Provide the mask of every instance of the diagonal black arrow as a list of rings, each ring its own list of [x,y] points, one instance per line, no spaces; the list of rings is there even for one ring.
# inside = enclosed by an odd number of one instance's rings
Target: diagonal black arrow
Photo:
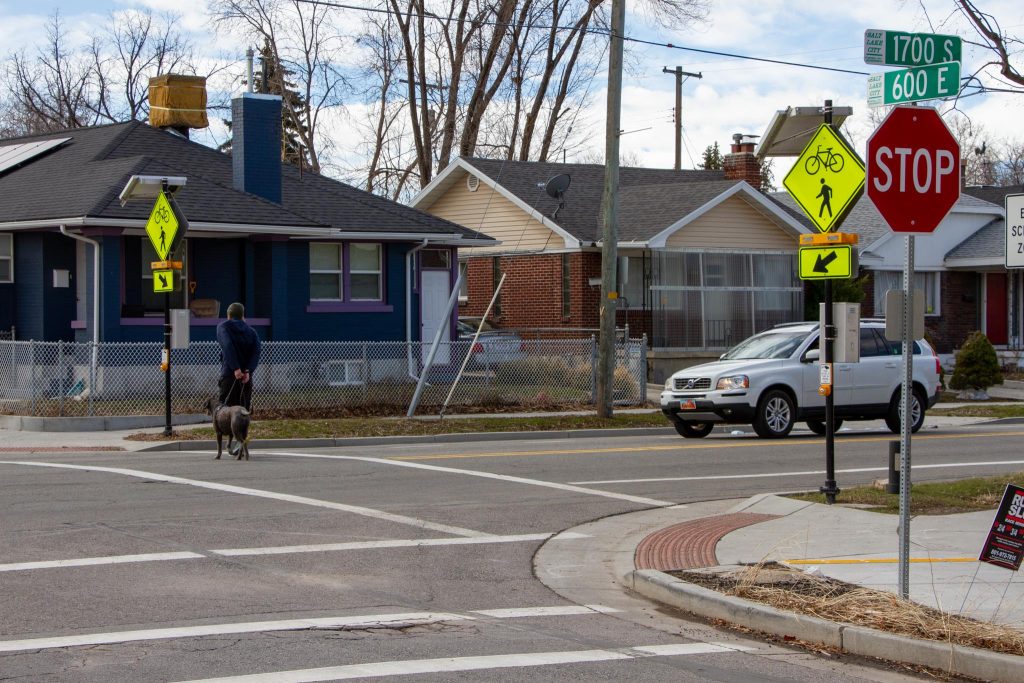
[[[159,277],[160,279],[160,283],[162,288],[166,288],[167,286],[167,281],[166,276],[165,276],[161,274]],[[819,263],[820,261],[820,255],[819,257]]]
[[[824,256],[818,254],[816,262],[812,270],[817,273],[828,273],[828,265],[829,265],[838,258],[838,254],[835,250]]]

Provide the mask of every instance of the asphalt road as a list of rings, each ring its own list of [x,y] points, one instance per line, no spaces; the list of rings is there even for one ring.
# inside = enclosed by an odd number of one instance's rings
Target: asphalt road
[[[594,601],[581,605],[548,588],[538,577],[546,570],[533,564],[550,535],[605,517],[632,511],[770,492],[815,489],[825,480],[823,439],[802,435],[776,442],[719,432],[702,441],[670,437],[488,442],[270,452],[254,451],[252,462],[213,461],[210,453],[120,453],[2,454],[0,476],[0,681],[307,681],[378,677],[414,681],[567,680],[606,681],[915,681],[912,675],[869,663],[822,658],[689,621],[630,596],[594,594]],[[913,439],[915,481],[1024,470],[1020,426],[926,430]],[[840,438],[836,450],[840,488],[883,477],[891,433],[860,430]],[[597,562],[587,551],[594,543],[582,535],[558,540],[561,561]]]

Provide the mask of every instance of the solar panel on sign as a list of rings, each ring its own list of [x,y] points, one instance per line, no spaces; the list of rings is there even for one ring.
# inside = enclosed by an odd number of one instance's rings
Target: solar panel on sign
[[[71,137],[66,137],[4,146],[0,147],[0,173],[2,173],[68,141]]]

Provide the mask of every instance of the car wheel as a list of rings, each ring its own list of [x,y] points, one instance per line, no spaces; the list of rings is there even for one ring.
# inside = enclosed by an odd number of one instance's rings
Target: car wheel
[[[808,420],[807,425],[811,431],[820,436],[824,436],[826,433],[826,425],[824,420]],[[843,419],[834,419],[834,429],[837,433],[843,423]]]
[[[685,438],[703,438],[710,434],[713,430],[714,424],[709,422],[696,422],[677,420],[673,420],[673,425],[678,433]]]
[[[926,400],[920,390],[916,388],[912,391],[911,410],[911,433],[919,432],[924,420],[926,407]],[[901,390],[897,390],[894,394],[885,420],[887,426],[892,432],[897,434],[901,433]]]
[[[766,392],[759,402],[753,425],[755,431],[761,438],[778,438],[785,437],[792,430],[795,420],[795,406],[793,401],[786,392],[777,389]]]

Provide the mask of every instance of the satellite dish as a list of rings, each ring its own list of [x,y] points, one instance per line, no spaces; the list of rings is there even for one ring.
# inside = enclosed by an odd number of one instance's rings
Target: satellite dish
[[[547,194],[553,198],[561,200],[563,193],[570,187],[571,177],[567,174],[561,174],[551,178],[545,185],[545,190]]]

